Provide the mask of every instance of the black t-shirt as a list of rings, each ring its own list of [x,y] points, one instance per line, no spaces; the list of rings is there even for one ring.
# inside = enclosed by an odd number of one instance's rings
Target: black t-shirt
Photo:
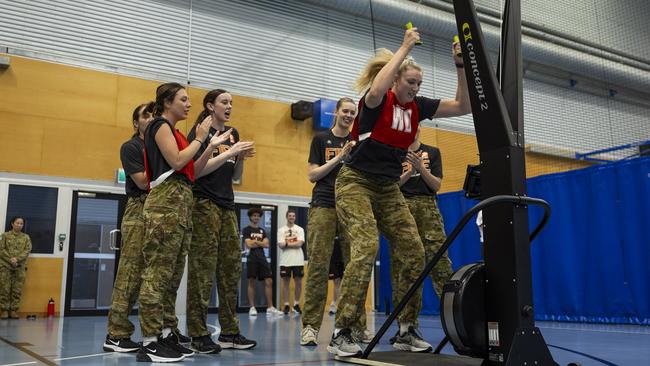
[[[207,175],[201,177],[197,179],[193,188],[194,197],[208,198],[218,206],[231,210],[235,210],[234,195],[232,185],[232,180],[234,172],[234,168],[237,161],[235,156],[225,162],[219,168]],[[230,139],[219,146],[213,152],[212,157],[215,157],[222,153],[226,152],[234,144],[239,141],[239,135],[237,130],[233,128]],[[224,131],[218,131],[211,126],[208,137],[201,146],[194,159],[197,160],[205,150],[210,139],[216,134],[218,135],[232,128],[226,125]],[[190,132],[188,136],[188,141],[194,140],[196,136],[195,126]]]
[[[173,125],[168,121],[162,117],[157,117],[148,125],[145,131],[145,137],[144,144],[147,155],[148,165],[150,176],[148,177],[150,182],[154,181],[162,174],[172,169],[163,156],[155,140],[155,136],[157,132],[165,123],[169,125],[170,129],[174,131]]]
[[[310,153],[308,161],[311,164],[323,165],[341,153],[343,147],[347,141],[351,140],[351,136],[342,137],[338,137],[333,134],[331,130],[327,130],[317,134],[313,137],[310,149]],[[334,188],[336,177],[342,164],[338,164],[325,176],[316,182],[312,192],[312,205],[318,207],[335,208],[335,201]]]
[[[363,102],[365,97],[360,100],[360,111],[352,131],[357,134],[360,142],[350,155],[349,165],[358,170],[395,181],[399,180],[402,169],[402,163],[406,155],[407,149],[412,142],[420,121],[433,118],[441,100],[418,96],[411,102],[403,106],[399,104],[394,94],[389,90],[384,97],[380,105],[372,109],[365,106]],[[417,115],[417,120],[410,119]]]
[[[420,144],[420,148],[414,152],[417,153],[421,153],[424,164],[432,175],[442,179],[442,164],[440,151],[438,148],[423,144]],[[404,197],[423,196],[436,196],[436,192],[429,187],[424,180],[419,172],[413,174],[401,188]],[[403,169],[402,174],[410,169],[410,164],[405,160],[402,165]]]
[[[146,190],[141,190],[132,179],[130,175],[133,174],[143,172],[145,171],[144,162],[144,141],[137,135],[122,144],[120,151],[120,157],[123,168],[125,172],[126,178],[125,190],[128,197],[138,197],[144,194],[148,194]]]
[[[244,240],[249,239],[257,240],[261,241],[268,237],[264,229],[260,227],[255,228],[248,226],[243,229],[242,234]],[[264,252],[264,248],[258,247],[256,248],[252,248],[249,250],[248,259],[249,262],[254,261],[262,262],[266,262],[266,258]]]

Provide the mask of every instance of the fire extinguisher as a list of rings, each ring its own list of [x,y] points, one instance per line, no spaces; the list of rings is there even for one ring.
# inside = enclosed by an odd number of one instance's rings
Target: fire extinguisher
[[[47,316],[49,317],[53,317],[55,314],[55,303],[53,299],[54,298],[50,298],[48,302],[47,309]]]

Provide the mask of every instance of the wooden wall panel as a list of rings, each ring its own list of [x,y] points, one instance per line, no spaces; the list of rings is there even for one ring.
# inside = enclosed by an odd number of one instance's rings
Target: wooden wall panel
[[[27,263],[27,273],[26,280],[23,291],[19,313],[23,315],[28,314],[33,314],[42,315],[47,313],[47,307],[48,301],[51,297],[55,302],[55,309],[58,316],[64,301],[60,298],[63,274],[63,258],[37,258],[29,257]]]

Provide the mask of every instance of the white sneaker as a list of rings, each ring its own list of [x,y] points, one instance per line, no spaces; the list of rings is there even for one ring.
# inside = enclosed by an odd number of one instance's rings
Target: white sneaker
[[[253,306],[251,306],[249,312],[249,316],[257,316],[257,311],[255,307]]]
[[[357,357],[362,354],[362,350],[356,343],[352,336],[349,328],[344,328],[339,331],[338,335],[334,336],[327,347],[327,351],[340,357]]]
[[[282,314],[283,316],[283,312],[282,312],[276,308],[272,306],[271,307],[267,307],[266,312],[267,315],[277,315]]]
[[[308,325],[302,329],[301,333],[301,337],[300,344],[303,346],[316,346],[317,344],[318,332],[319,331]]]
[[[431,352],[432,348],[430,344],[423,340],[416,330],[413,326],[409,326],[408,331],[404,334],[399,334],[396,339],[395,343],[392,345],[395,349],[404,351],[413,352]]]
[[[332,315],[336,314],[336,305],[333,303],[332,302],[329,308],[329,314]]]

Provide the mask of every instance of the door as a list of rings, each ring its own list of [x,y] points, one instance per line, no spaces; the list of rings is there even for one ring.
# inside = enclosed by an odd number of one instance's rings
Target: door
[[[70,247],[68,255],[68,261],[65,303],[65,315],[107,315],[110,307],[113,284],[119,260],[119,230],[126,201],[126,195],[85,192],[76,191],[73,196],[73,201],[70,233]]]

